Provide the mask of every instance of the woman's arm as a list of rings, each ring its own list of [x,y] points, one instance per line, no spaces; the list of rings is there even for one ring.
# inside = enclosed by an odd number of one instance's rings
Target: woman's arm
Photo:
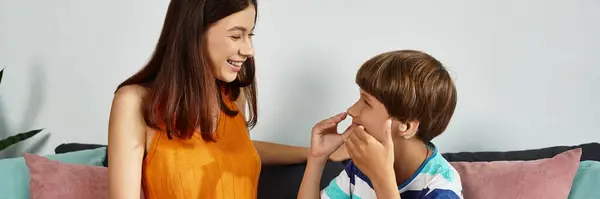
[[[308,151],[308,147],[303,147],[293,146],[253,140],[252,142],[257,150],[263,164],[292,164],[303,163],[307,161]]]
[[[292,164],[305,163],[307,160],[309,149],[308,147],[293,146],[289,145],[278,144],[270,142],[252,140],[253,143],[260,157],[263,164]],[[330,156],[330,160],[335,161],[343,161],[349,159],[349,156],[347,152],[344,147],[342,147],[339,149]],[[239,110],[242,115],[245,115],[246,107],[246,99],[244,93],[242,92],[235,103]]]
[[[109,199],[125,199],[140,198],[141,186],[142,161],[145,148],[145,144],[146,126],[141,112],[142,90],[135,86],[126,86],[119,89],[116,93],[113,100],[110,114],[108,134],[108,147],[109,168],[108,172],[109,178]]]
[[[265,164],[294,164],[303,163],[307,162],[309,147],[303,147],[279,144],[268,142],[252,140],[253,143],[258,152],[262,162]],[[349,159],[349,156],[343,144],[342,146],[333,153],[329,158],[329,160],[336,162],[344,161]]]

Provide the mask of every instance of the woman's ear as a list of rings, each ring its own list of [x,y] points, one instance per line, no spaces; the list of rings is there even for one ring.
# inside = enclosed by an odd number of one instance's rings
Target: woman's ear
[[[397,128],[398,134],[406,139],[409,139],[415,136],[418,130],[419,122],[416,120],[410,120],[412,121],[404,122],[396,121],[397,123]]]

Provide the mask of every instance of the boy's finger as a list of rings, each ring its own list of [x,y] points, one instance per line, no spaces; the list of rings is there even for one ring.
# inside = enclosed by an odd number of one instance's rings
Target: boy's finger
[[[329,118],[324,121],[326,123],[331,123],[329,122],[335,123],[336,123],[336,124],[341,122],[342,121],[347,117],[347,113],[345,112],[343,112]]]
[[[354,134],[356,134],[357,138],[361,139],[360,140],[365,142],[369,140],[370,139],[370,135],[365,131],[363,126],[360,126],[354,130]]]
[[[355,145],[352,140],[348,139],[344,144],[347,152],[348,152],[348,153],[350,157],[351,158],[355,157]]]
[[[387,119],[384,125],[384,135],[385,137],[382,143],[389,146],[391,143],[392,145],[392,135],[391,137],[392,132],[391,127],[392,121],[391,119]]]
[[[360,140],[357,136],[357,132],[355,131],[359,128],[355,128],[350,134],[347,139],[348,140],[353,140],[351,141],[355,144],[357,144],[361,141]]]
[[[335,126],[337,124],[331,123],[322,123],[318,124],[314,127],[317,132],[319,133],[323,133],[323,131],[329,128],[331,128]]]
[[[326,119],[320,121],[316,124],[322,124],[329,123],[333,121],[336,121],[336,117],[342,117],[346,118],[345,117],[344,115],[347,113],[340,113],[338,114],[337,114]]]
[[[353,124],[351,125],[341,134],[342,136],[342,138],[344,141],[347,140],[347,139],[350,135],[351,134],[353,133],[354,128],[356,128],[356,126],[357,125]]]

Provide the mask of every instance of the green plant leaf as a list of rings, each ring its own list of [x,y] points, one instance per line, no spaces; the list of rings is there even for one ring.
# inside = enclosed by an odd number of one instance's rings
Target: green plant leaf
[[[8,137],[8,138],[1,140],[0,141],[0,151],[4,150],[4,149],[9,147],[22,141],[26,140],[31,137],[37,134],[43,130],[44,129],[36,129],[38,130],[33,130]]]

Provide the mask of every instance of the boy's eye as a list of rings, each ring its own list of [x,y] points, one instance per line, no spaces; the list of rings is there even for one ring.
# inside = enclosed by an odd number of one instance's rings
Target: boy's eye
[[[371,107],[371,106],[367,101],[363,99],[363,101],[367,106]]]
[[[236,39],[234,40],[241,39],[241,35],[234,35],[230,37],[234,39]]]

